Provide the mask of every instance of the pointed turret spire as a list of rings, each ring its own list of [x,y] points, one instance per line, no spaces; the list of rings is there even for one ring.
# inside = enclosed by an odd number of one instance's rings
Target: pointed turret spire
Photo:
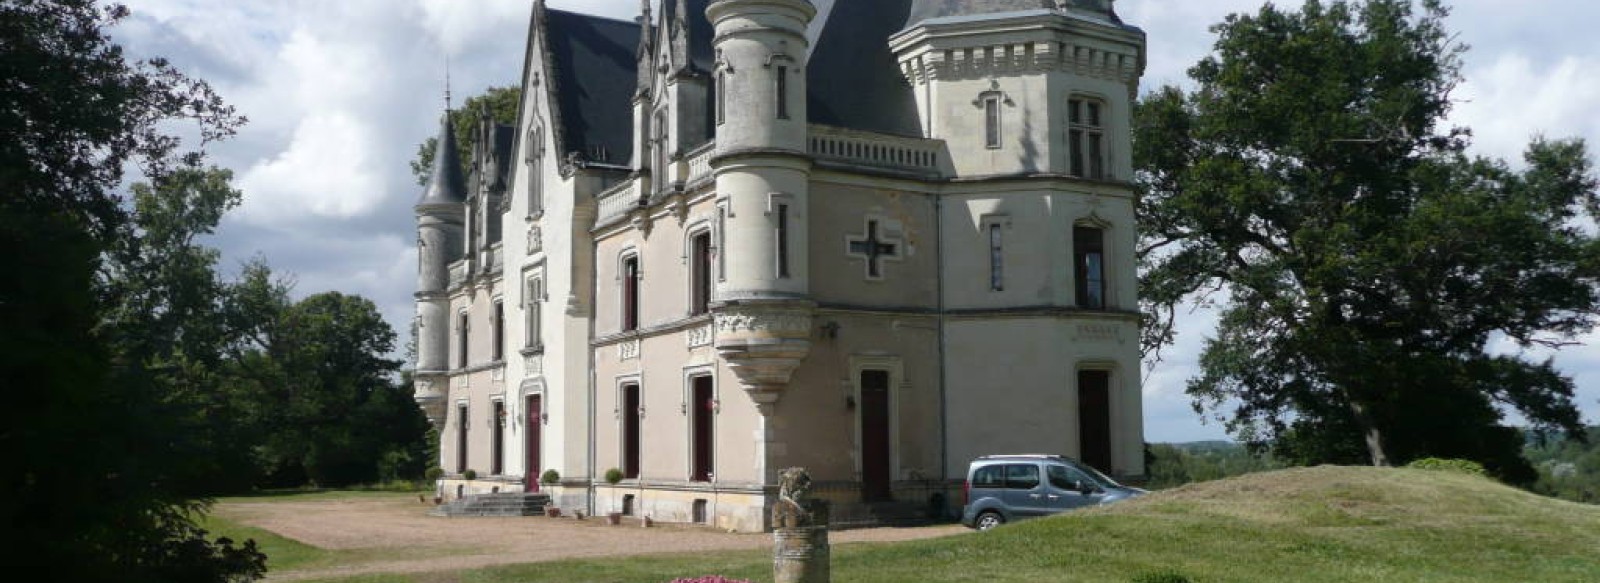
[[[443,117],[440,133],[436,140],[431,178],[417,204],[419,207],[423,206],[447,204],[462,204],[465,200],[465,181],[461,172],[461,159],[455,137],[454,126],[447,111]]]
[[[640,36],[637,52],[637,95],[648,95],[651,86],[653,73],[654,49],[653,39],[654,31],[650,0],[641,0],[641,14],[639,18],[640,30]]]

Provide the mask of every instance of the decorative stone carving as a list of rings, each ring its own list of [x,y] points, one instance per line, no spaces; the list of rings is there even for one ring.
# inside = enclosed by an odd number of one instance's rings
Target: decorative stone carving
[[[1121,333],[1121,326],[1109,323],[1081,323],[1076,326],[1074,340],[1081,341],[1100,341],[1124,343],[1125,341]]]
[[[524,356],[524,371],[526,375],[537,375],[543,373],[543,363],[542,354],[536,353]]]
[[[689,348],[695,348],[712,344],[715,335],[713,326],[711,325],[692,327],[686,332],[687,344]]]
[[[618,346],[619,356],[619,360],[634,360],[640,358],[641,346],[641,342],[637,339],[633,339],[622,342]]]
[[[809,352],[812,311],[814,306],[811,302],[788,300],[747,301],[725,307],[714,317],[715,347],[738,377],[742,387],[757,405],[762,415],[770,415],[794,371]]]
[[[530,225],[527,234],[527,254],[534,254],[542,251],[542,231],[538,225]]]
[[[419,376],[414,382],[414,398],[430,423],[437,430],[441,430],[444,424],[446,415],[446,395],[445,390],[446,384],[433,378]]]

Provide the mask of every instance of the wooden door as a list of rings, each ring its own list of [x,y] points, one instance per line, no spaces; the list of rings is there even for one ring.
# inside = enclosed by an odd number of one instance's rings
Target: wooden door
[[[889,375],[886,371],[867,370],[861,372],[860,385],[861,395],[860,416],[862,487],[864,501],[881,501],[891,499],[890,406]]]
[[[1113,472],[1112,464],[1110,428],[1109,371],[1087,370],[1078,373],[1079,403],[1080,460],[1108,475]]]
[[[527,397],[526,409],[526,416],[524,425],[526,437],[525,450],[525,492],[538,492],[540,488],[539,479],[542,472],[541,450],[542,430],[542,407],[541,396],[531,395]]]
[[[698,482],[710,482],[712,477],[714,436],[713,429],[714,407],[712,380],[711,376],[699,376],[692,380],[691,422],[692,426],[692,459],[691,480]]]

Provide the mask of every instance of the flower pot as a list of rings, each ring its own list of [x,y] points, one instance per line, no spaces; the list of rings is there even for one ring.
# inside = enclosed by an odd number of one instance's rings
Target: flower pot
[[[607,524],[612,526],[619,525],[622,515],[620,512],[611,512],[606,515]]]
[[[545,516],[553,518],[560,516],[560,508],[555,506],[545,506],[544,508]]]

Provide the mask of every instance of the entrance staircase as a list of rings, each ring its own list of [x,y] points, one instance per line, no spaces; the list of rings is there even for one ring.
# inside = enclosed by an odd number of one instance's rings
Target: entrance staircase
[[[434,507],[428,514],[435,516],[456,517],[513,517],[542,515],[544,507],[550,503],[550,496],[540,493],[503,492],[497,493],[470,495]]]

